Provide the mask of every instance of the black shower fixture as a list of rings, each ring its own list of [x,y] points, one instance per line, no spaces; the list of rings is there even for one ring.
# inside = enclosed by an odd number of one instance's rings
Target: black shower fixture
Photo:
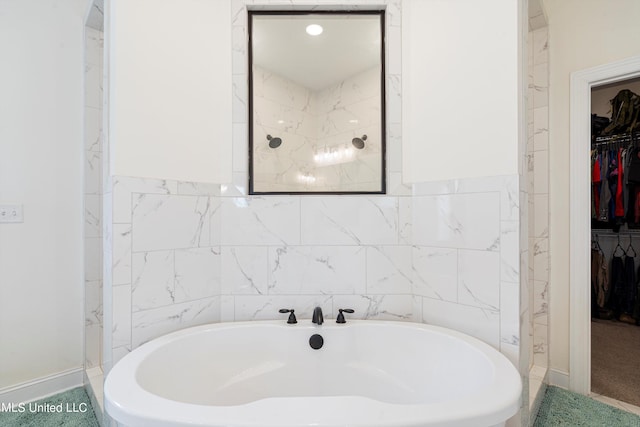
[[[356,137],[352,139],[352,144],[355,148],[359,149],[363,149],[365,145],[365,141],[367,140],[367,135],[365,134],[360,138]]]
[[[267,135],[266,137],[269,142],[269,147],[274,149],[278,147],[282,144],[282,139],[278,137],[272,137],[271,135]]]

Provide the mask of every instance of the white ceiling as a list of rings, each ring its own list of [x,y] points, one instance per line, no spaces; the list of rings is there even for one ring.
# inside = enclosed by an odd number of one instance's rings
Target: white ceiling
[[[298,83],[312,90],[319,90],[341,81],[348,77],[380,64],[381,57],[380,42],[380,15],[332,14],[290,15],[253,15],[252,34],[253,63],[272,71]],[[325,29],[320,36],[309,36],[304,29],[310,24],[319,24]]]

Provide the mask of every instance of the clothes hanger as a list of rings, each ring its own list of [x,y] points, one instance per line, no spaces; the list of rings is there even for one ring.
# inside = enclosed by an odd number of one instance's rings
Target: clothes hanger
[[[622,255],[627,256],[627,254],[625,250],[622,247],[620,243],[620,236],[618,233],[618,242],[613,252],[613,256],[616,256],[616,252],[619,248],[622,252]]]
[[[629,234],[629,245],[626,250],[627,256],[631,256],[635,258],[637,255],[637,254],[633,246],[632,245],[632,236],[633,235]],[[632,255],[629,255],[629,251],[632,251]]]

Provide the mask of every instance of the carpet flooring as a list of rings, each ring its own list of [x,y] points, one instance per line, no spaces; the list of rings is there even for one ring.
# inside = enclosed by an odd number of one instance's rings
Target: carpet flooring
[[[635,405],[640,407],[640,327],[617,321],[594,319],[591,323],[591,388],[592,392]]]
[[[0,426],[7,427],[100,427],[93,411],[89,397],[83,387],[79,387],[35,402],[21,404],[14,403],[13,408],[3,407],[0,413]]]
[[[640,417],[582,395],[570,392],[557,387],[548,386],[533,427],[558,427],[562,426],[571,427],[640,427]]]

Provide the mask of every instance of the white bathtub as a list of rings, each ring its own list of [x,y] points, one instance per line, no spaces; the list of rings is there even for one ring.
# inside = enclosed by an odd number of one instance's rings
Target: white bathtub
[[[327,321],[321,326],[311,324],[310,320],[301,320],[294,326],[283,321],[262,321],[213,324],[187,329],[158,338],[138,348],[122,359],[110,372],[105,383],[105,408],[112,419],[125,426],[245,426],[268,427],[311,426],[389,427],[414,426],[500,426],[519,410],[522,383],[518,372],[502,354],[480,341],[455,331],[423,324],[380,321],[350,321],[342,325]],[[310,347],[309,340],[314,333],[324,337],[324,346],[317,351]]]

